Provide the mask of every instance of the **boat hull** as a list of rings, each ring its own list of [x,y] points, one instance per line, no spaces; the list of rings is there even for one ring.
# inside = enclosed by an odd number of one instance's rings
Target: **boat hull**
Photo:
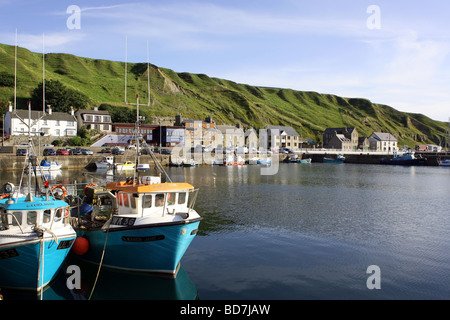
[[[345,159],[341,158],[333,159],[335,158],[323,158],[323,162],[326,163],[344,163]]]
[[[67,256],[75,239],[75,232],[72,236],[64,238],[60,237],[57,244],[52,237],[42,242],[38,239],[16,242],[12,244],[2,244],[0,247],[0,287],[27,290],[33,290],[38,291],[47,285],[53,280]]]
[[[86,237],[89,243],[89,249],[81,258],[96,264],[102,263],[102,266],[118,269],[141,272],[162,273],[175,275],[177,271],[177,267],[182,257],[197,233],[199,221],[195,221],[188,223],[172,223],[131,227],[118,230],[111,228],[109,232],[104,230],[82,231],[78,231],[80,236]],[[103,260],[101,262],[102,256],[104,250]]]

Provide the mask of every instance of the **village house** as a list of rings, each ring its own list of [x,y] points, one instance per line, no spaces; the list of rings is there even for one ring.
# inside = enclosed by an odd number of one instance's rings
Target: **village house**
[[[234,149],[245,146],[245,139],[244,132],[241,128],[234,126],[221,125],[217,125],[216,127],[220,132],[222,138],[221,140],[222,144],[217,141],[217,146],[220,147],[220,143],[221,144],[223,148],[227,148]],[[218,138],[217,136],[216,139]]]
[[[287,148],[298,149],[301,143],[299,134],[291,127],[281,126],[273,126],[268,125],[264,129],[267,136],[265,137],[260,137],[262,145],[263,146],[267,145],[267,149],[274,149]]]
[[[370,150],[376,151],[391,152],[397,152],[398,148],[397,139],[391,134],[389,133],[375,132],[368,138],[370,145]]]
[[[327,128],[322,134],[322,138],[323,148],[333,149],[354,150],[358,150],[359,140],[358,131],[353,127],[350,128],[345,127],[341,128]],[[343,140],[342,136],[345,138]]]
[[[257,133],[255,129],[251,128],[251,129],[245,131],[245,141],[244,143],[247,148],[248,148],[249,152],[258,150],[258,138]]]
[[[109,133],[112,132],[113,126],[109,112],[105,110],[100,110],[96,107],[92,110],[88,110],[84,109],[78,110],[75,114],[77,118],[78,130],[84,125],[87,129],[96,129],[101,131],[105,133]]]
[[[52,112],[50,105],[45,115],[42,111],[31,110],[31,122],[29,118],[29,110],[21,110],[17,109],[14,113],[11,104],[10,104],[5,115],[4,124],[4,131],[6,135],[16,136],[21,135],[28,135],[28,123],[32,124],[39,119],[41,119],[33,125],[31,129],[31,135],[36,136],[41,135],[45,136],[64,137],[71,137],[77,135],[77,120],[73,112],[73,108],[70,113],[60,112]],[[24,124],[21,119],[25,122]]]
[[[186,147],[207,146],[212,145],[214,138],[214,130],[208,130],[215,128],[215,124],[211,117],[207,117],[204,121],[198,120],[183,119],[180,113],[175,118],[174,127],[182,127],[186,130],[185,135],[184,144]]]

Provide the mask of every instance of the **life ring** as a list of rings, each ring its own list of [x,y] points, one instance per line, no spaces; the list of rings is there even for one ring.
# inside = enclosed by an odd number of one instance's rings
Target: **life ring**
[[[3,194],[5,195],[0,195],[0,200],[6,198],[10,196],[9,194]]]
[[[98,185],[94,183],[90,183],[86,185],[84,189],[84,193],[86,196],[86,189],[89,187],[95,187]]]
[[[56,185],[54,186],[50,189],[53,194],[54,192],[54,190],[59,189],[61,189],[63,193],[62,196],[64,198],[65,198],[67,193],[65,187],[61,185]]]

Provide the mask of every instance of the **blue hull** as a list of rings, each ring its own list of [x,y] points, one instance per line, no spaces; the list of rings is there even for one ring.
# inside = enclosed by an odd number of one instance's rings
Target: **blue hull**
[[[73,243],[75,237],[60,239],[58,245],[54,240],[50,240],[45,241],[41,248],[41,243],[38,241],[32,241],[32,242],[0,249],[0,287],[5,288],[9,288],[29,290],[39,290],[44,287],[52,281],[66,258]],[[40,253],[42,249],[44,253],[40,260]],[[43,272],[43,277],[40,276]]]
[[[101,230],[89,231],[77,231],[79,235],[87,238],[89,242],[89,250],[81,258],[96,264],[100,263],[102,254],[105,247],[105,241],[107,243],[103,258],[102,265],[107,267],[126,270],[144,272],[177,274],[176,273],[179,262],[195,236],[200,222],[198,221],[187,224],[174,224],[163,226],[153,226],[129,228],[119,231],[110,230],[108,233]]]

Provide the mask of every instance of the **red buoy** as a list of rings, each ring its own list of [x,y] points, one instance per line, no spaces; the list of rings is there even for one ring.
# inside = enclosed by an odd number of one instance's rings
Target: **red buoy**
[[[89,247],[89,241],[84,237],[78,237],[75,241],[72,247],[72,251],[76,254],[79,255],[83,255],[88,251]]]

